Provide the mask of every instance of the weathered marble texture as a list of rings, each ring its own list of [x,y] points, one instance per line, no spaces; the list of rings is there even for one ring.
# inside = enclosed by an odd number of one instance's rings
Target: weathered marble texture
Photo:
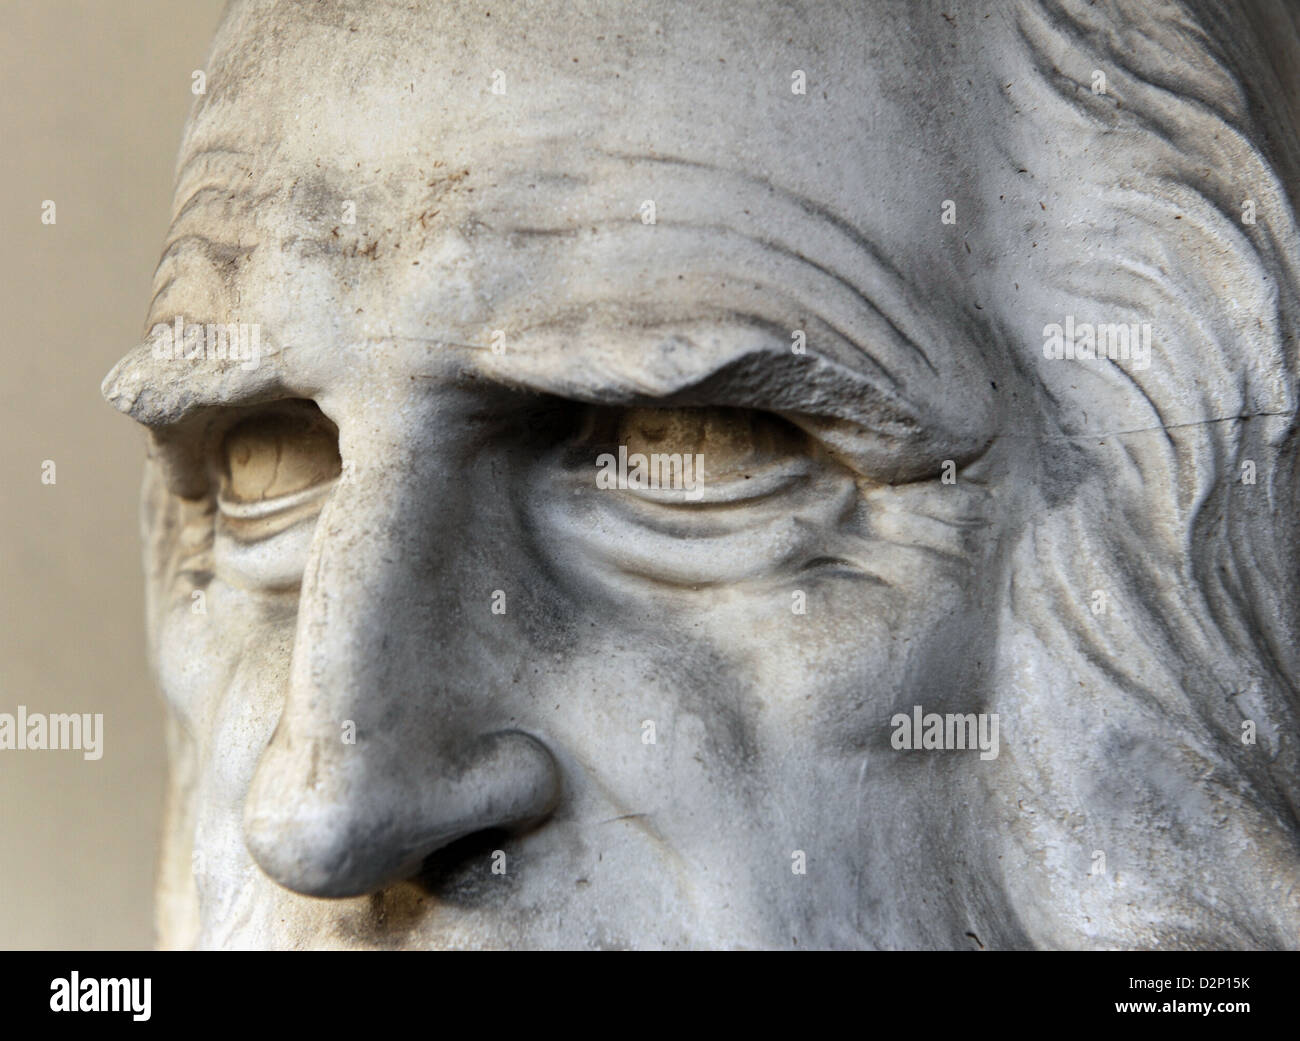
[[[1138,2],[912,3],[325,3],[232,3],[216,37],[181,151],[174,212],[141,345],[105,379],[107,399],[150,429],[144,517],[152,656],[170,709],[171,790],[159,907],[164,946],[389,947],[1295,947],[1300,941],[1297,871],[1296,322],[1297,24],[1284,5]],[[596,485],[597,457],[618,448],[703,457],[698,500]],[[916,708],[998,721],[998,752],[897,747]],[[245,326],[237,357],[158,357],[177,319]],[[1044,357],[1065,324],[1137,327],[1129,358]]]

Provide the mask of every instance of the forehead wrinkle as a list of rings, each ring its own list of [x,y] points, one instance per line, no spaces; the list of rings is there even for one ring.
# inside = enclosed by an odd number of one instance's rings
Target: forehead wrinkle
[[[182,164],[173,193],[172,215],[162,258],[177,240],[184,238],[189,225],[198,225],[214,242],[219,239],[214,230],[225,232],[234,218],[257,213],[266,202],[282,193],[280,186],[259,191],[250,154],[217,148],[200,150]],[[237,230],[241,240],[254,230],[257,221],[240,221]]]
[[[504,235],[540,239],[580,238],[588,227],[616,230],[627,225],[625,199],[633,198],[636,190],[660,201],[655,223],[663,228],[711,229],[744,237],[764,252],[780,252],[820,273],[885,322],[931,376],[939,376],[939,369],[926,347],[937,336],[921,294],[863,230],[827,204],[763,176],[714,163],[672,156],[591,150],[594,175],[574,162],[572,143],[564,142],[565,204],[547,207],[543,201],[523,199],[519,185],[557,181],[552,167],[557,141],[535,142],[540,155],[519,160],[517,148],[510,158],[506,185],[493,185],[505,202],[486,197],[474,217],[481,226]],[[646,169],[668,171],[668,180],[644,175]],[[517,211],[527,206],[528,221],[507,212],[513,203]],[[960,338],[960,330],[948,329],[945,336]],[[610,215],[611,201],[620,208],[617,216]]]
[[[648,163],[703,171],[713,176],[746,182],[791,203],[819,224],[824,223],[846,238],[876,266],[888,271],[892,277],[901,281],[901,274],[876,247],[869,237],[850,221],[831,210],[827,205],[799,192],[779,185],[765,177],[704,161],[654,153],[646,154],[607,152],[610,157],[633,163]]]
[[[646,327],[659,318],[702,318],[759,307],[749,317],[777,329],[788,319],[783,338],[788,351],[790,330],[803,325],[805,310],[851,350],[836,352],[837,364],[888,380],[918,404],[936,396],[926,390],[955,379],[971,390],[959,412],[977,403],[979,380],[966,378],[981,359],[965,328],[952,322],[908,280],[864,231],[826,204],[763,177],[711,163],[673,157],[590,150],[585,165],[567,148],[562,178],[551,174],[556,157],[545,141],[534,152],[513,151],[499,169],[488,156],[479,160],[496,180],[472,213],[476,228],[517,249],[492,259],[492,269],[526,266],[531,274],[525,284],[513,285],[506,278],[492,295],[507,335],[569,321],[581,324],[583,308],[604,307],[615,316],[593,335],[604,335],[612,351],[597,359],[556,354],[549,363],[571,369],[598,360],[602,369],[619,367],[614,347],[627,304],[644,311]],[[628,352],[627,383],[645,386],[661,384],[640,352]],[[655,227],[646,230],[628,209],[628,201],[648,196],[659,201]],[[553,206],[531,189],[546,182],[562,185],[564,197]],[[703,376],[718,359],[702,356],[696,369]],[[883,366],[873,347],[887,346],[891,364]],[[519,262],[520,248],[535,255],[529,264]],[[760,299],[751,300],[756,283],[765,278]],[[680,353],[667,365],[676,379]],[[945,350],[941,364],[930,355],[935,347]],[[751,261],[766,257],[762,273]],[[797,278],[798,267],[814,277]]]
[[[213,237],[197,231],[185,231],[170,239],[167,243],[160,257],[158,267],[178,259],[184,259],[186,254],[196,254],[215,265],[226,265],[248,256],[257,248],[256,244],[245,245],[241,242],[231,244],[228,240]]]
[[[773,236],[750,234],[726,224],[660,221],[657,227],[679,232],[684,236],[720,240],[718,257],[731,257],[737,250],[727,250],[726,239],[741,244],[741,252],[755,251],[777,261],[787,278],[778,270],[768,288],[783,305],[786,298],[831,329],[843,343],[850,345],[863,365],[879,368],[879,361],[870,353],[871,332],[864,330],[862,319],[865,314],[868,326],[873,318],[883,323],[894,342],[902,346],[936,378],[940,373],[923,345],[877,303],[870,289],[851,273],[838,269],[832,260],[821,261],[810,255],[813,251],[794,247]],[[577,238],[578,230],[529,227],[508,227],[499,229],[507,235],[544,238]],[[625,221],[597,219],[586,221],[593,228],[624,238],[639,234],[635,229],[628,229]],[[838,317],[833,315],[832,297],[844,297],[856,315],[844,312]],[[797,286],[794,281],[800,269],[812,276],[812,286]],[[905,306],[914,306],[915,292],[904,289]],[[746,281],[758,280],[759,274],[753,268],[742,273]],[[704,271],[685,267],[682,273],[698,278]]]
[[[252,153],[220,145],[214,144],[185,149],[177,169],[173,191],[172,220],[177,219],[191,203],[194,196],[207,188],[228,189],[253,178],[254,157]]]
[[[154,287],[148,310],[150,325],[163,317],[174,317],[178,312],[158,313],[159,303],[170,291],[179,288],[183,295],[200,299],[225,296],[227,300],[225,305],[217,307],[218,313],[206,317],[211,321],[228,320],[232,309],[230,296],[237,280],[238,270],[256,251],[257,245],[234,244],[196,231],[189,231],[174,237],[166,246],[155,270]],[[202,310],[212,310],[213,304],[205,304]]]
[[[212,144],[184,154],[177,173],[172,217],[153,278],[154,287],[149,308],[151,322],[160,298],[177,286],[200,274],[205,266],[212,271],[211,288],[230,293],[239,269],[256,251],[260,237],[256,219],[250,219],[276,191],[257,192],[253,184],[252,157],[246,152]],[[197,273],[189,265],[196,260],[203,266]]]
[[[230,208],[239,209],[245,212],[258,212],[260,207],[283,194],[282,189],[277,188],[255,193],[246,181],[234,188],[224,182],[203,183],[194,187],[183,205],[177,208],[170,226],[172,231],[197,215],[201,219],[208,215],[204,211],[210,211],[223,204]]]

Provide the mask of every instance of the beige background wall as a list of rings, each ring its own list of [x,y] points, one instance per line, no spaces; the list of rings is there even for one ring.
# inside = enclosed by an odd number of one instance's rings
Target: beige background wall
[[[136,506],[144,444],[138,432],[99,399],[98,383],[119,355],[141,338],[150,280],[165,230],[175,152],[192,99],[190,73],[200,67],[222,5],[218,0],[26,0],[5,5],[0,45],[0,323],[0,712],[103,712],[104,758],[90,763],[77,751],[0,751],[0,948],[145,947],[152,945],[152,901],[163,779],[162,712],[145,660]],[[57,224],[43,226],[40,207],[46,198],[56,202]],[[56,462],[56,485],[41,484],[42,461]]]

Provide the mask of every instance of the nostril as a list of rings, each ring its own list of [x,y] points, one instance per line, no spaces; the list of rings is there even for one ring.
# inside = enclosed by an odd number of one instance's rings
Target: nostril
[[[418,873],[410,880],[425,892],[445,903],[464,908],[482,907],[505,888],[512,885],[519,867],[517,847],[513,840],[518,833],[502,828],[489,828],[470,834],[435,851],[425,858]]]

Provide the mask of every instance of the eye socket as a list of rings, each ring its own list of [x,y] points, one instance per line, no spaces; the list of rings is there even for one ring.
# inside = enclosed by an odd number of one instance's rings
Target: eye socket
[[[235,504],[252,504],[286,498],[332,481],[341,474],[337,429],[313,403],[300,403],[295,406],[259,414],[240,421],[224,435],[219,455],[221,500]]]

